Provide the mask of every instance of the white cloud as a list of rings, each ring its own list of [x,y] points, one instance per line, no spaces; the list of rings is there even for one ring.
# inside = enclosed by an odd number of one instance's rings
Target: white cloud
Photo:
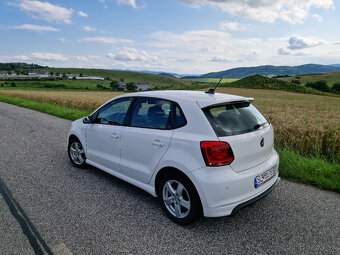
[[[38,19],[45,20],[51,22],[70,24],[71,22],[71,16],[73,12],[73,10],[72,9],[68,9],[57,5],[52,4],[46,1],[44,2],[33,0],[21,0],[17,5],[22,10],[26,12],[31,16]]]
[[[321,16],[318,14],[313,14],[312,17],[316,19],[318,22],[322,22],[323,20],[322,16]]]
[[[59,31],[59,29],[49,26],[44,26],[29,24],[25,24],[18,26],[14,26],[11,28],[16,29],[28,30],[39,31]]]
[[[82,11],[79,11],[77,12],[79,16],[84,17],[88,17],[88,14]]]
[[[61,62],[68,61],[68,58],[65,56],[60,54],[44,52],[35,52],[31,53],[32,58],[39,60],[41,60],[51,62]]]
[[[134,48],[129,48],[125,47],[122,49],[117,49],[118,53],[108,53],[107,56],[115,60],[128,62],[129,61],[136,61],[151,62],[155,62],[159,61],[159,58],[157,56],[153,56],[145,51],[143,50],[138,50]]]
[[[219,56],[215,56],[209,60],[211,61],[209,62],[229,62],[229,59],[228,59],[224,57]]]
[[[297,50],[306,48],[313,47],[317,46],[323,43],[321,40],[313,38],[304,38],[300,36],[292,36],[289,40],[289,46],[286,48],[293,50]]]
[[[279,48],[278,50],[278,54],[281,55],[290,55],[290,52],[287,50],[283,48]]]
[[[217,6],[226,12],[233,15],[240,17],[261,21],[261,22],[272,23],[279,19],[283,20],[290,23],[300,23],[304,21],[308,14],[311,8],[334,8],[334,4],[333,0],[278,0],[274,1],[268,0],[179,0],[195,6],[201,6],[207,4],[209,4]]]
[[[58,38],[59,41],[65,43],[65,42],[69,42],[71,41],[65,38]]]
[[[238,22],[231,22],[227,21],[225,22],[220,24],[220,29],[225,30],[229,30],[236,31],[243,30],[247,27],[245,25],[241,24]]]
[[[126,43],[132,43],[133,41],[125,39],[121,39],[112,37],[86,37],[79,40],[81,42],[93,42],[109,44]]]
[[[83,26],[83,30],[92,32],[96,31],[96,29],[92,27],[88,26]]]
[[[32,59],[29,57],[24,55],[20,55],[18,56],[14,56],[14,59],[21,61],[26,61]]]
[[[134,8],[137,8],[136,1],[134,0],[117,0],[115,1],[119,4],[129,5]]]

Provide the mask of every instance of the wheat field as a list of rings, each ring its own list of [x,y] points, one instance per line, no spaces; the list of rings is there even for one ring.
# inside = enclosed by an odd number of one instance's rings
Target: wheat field
[[[340,161],[340,97],[335,97],[301,94],[279,91],[232,88],[218,88],[217,92],[240,95],[255,98],[254,104],[274,126],[276,144],[296,149],[303,153],[313,155],[324,155],[327,159]],[[108,100],[123,93],[120,92],[79,92],[57,91],[39,91],[17,90],[0,90],[0,94],[3,94],[28,99],[40,102],[44,102],[76,108],[82,110],[94,110]]]

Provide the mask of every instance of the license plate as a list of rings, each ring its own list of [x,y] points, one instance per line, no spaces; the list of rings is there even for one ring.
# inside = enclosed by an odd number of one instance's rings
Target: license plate
[[[254,180],[254,187],[257,188],[259,187],[270,180],[270,179],[274,177],[276,173],[275,166],[270,169],[255,177]]]

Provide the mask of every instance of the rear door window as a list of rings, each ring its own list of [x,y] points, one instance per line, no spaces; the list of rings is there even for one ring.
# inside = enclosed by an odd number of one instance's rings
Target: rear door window
[[[240,134],[254,131],[261,128],[268,126],[269,124],[263,115],[252,105],[248,102],[243,102],[239,103],[234,103],[216,106],[204,108],[203,111],[213,128],[217,136],[227,136]]]
[[[140,98],[137,103],[135,109],[131,122],[131,126],[136,127],[148,128],[163,129],[171,129],[171,102],[167,100],[160,99],[154,98]]]

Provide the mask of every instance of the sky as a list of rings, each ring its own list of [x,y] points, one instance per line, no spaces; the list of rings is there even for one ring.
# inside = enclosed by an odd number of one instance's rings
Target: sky
[[[24,62],[56,67],[71,67],[163,71],[184,74],[200,74],[240,67],[263,65],[297,65],[310,63],[323,64],[340,64],[340,0],[181,0],[50,0],[46,1],[30,0],[18,0],[12,1],[0,0],[0,62]]]

